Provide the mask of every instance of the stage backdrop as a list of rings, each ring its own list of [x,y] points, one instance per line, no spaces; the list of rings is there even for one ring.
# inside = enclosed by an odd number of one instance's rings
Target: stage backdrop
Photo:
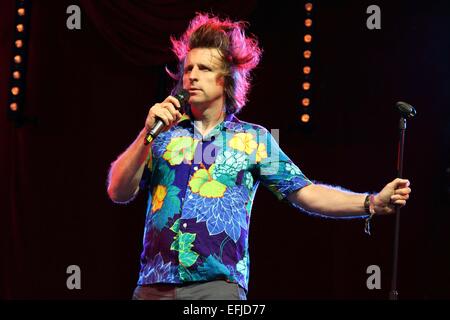
[[[259,38],[264,51],[263,59],[254,74],[254,83],[249,102],[238,117],[280,131],[280,145],[310,179],[362,192],[378,191],[396,175],[396,153],[398,118],[394,109],[395,101],[404,100],[415,106],[419,115],[407,125],[404,174],[412,181],[413,194],[407,206],[402,210],[399,273],[400,298],[450,298],[449,174],[449,55],[450,5],[443,0],[426,4],[418,1],[377,1],[381,11],[381,30],[369,30],[366,26],[368,1],[313,2],[312,129],[305,131],[299,124],[302,67],[304,2],[277,1],[271,4],[254,1],[138,1],[128,2],[93,1],[33,1],[31,17],[26,100],[26,114],[38,121],[18,128],[6,117],[9,70],[12,59],[15,0],[4,0],[0,5],[0,145],[0,298],[5,299],[129,299],[137,281],[146,199],[142,193],[129,205],[114,205],[106,194],[106,179],[110,164],[135,138],[143,126],[149,107],[166,96],[171,84],[164,72],[165,65],[174,66],[174,58],[169,49],[169,35],[179,36],[196,11],[207,11],[249,21],[249,30]],[[394,216],[375,218],[372,237],[363,234],[363,221],[340,221],[312,218],[281,202],[262,186],[256,195],[250,233],[250,299],[384,299],[388,296],[391,274]],[[76,4],[81,8],[81,30],[67,30],[67,6]],[[81,267],[81,290],[68,290],[66,268],[72,264]],[[381,267],[381,290],[369,290],[366,285],[369,265]],[[284,264],[272,258],[275,254],[285,256]]]

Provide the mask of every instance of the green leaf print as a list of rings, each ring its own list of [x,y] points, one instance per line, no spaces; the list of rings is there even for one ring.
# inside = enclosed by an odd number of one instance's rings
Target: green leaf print
[[[170,229],[171,230],[176,233],[178,233],[180,226],[180,219],[177,219],[174,223]]]
[[[202,277],[207,278],[213,278],[217,276],[224,276],[228,278],[230,277],[230,270],[222,263],[212,255],[211,255],[209,256],[208,256],[205,262],[198,267],[198,272]]]
[[[184,233],[179,231],[177,235],[174,237],[174,241],[171,246],[171,250],[178,251],[179,253],[179,259],[180,263],[187,268],[193,265],[196,261],[199,255],[195,252],[191,251],[193,244],[192,244],[195,240],[197,234],[191,233]]]

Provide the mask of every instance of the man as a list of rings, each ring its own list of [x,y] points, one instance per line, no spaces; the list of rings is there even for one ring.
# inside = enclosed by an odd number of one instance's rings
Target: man
[[[408,180],[396,179],[385,186],[380,193],[374,195],[354,193],[312,183],[282,151],[270,133],[263,127],[238,120],[235,115],[245,104],[250,82],[249,73],[258,64],[261,53],[256,39],[244,36],[244,23],[223,20],[199,13],[179,40],[172,38],[173,50],[180,61],[178,74],[172,76],[178,81],[174,92],[184,87],[190,94],[185,115],[181,113],[181,103],[171,95],[150,108],[144,127],[136,139],[122,155],[112,164],[109,176],[108,194],[114,202],[125,203],[133,199],[140,189],[148,189],[149,197],[139,278],[133,299],[246,299],[249,276],[248,233],[252,203],[259,182],[269,188],[278,198],[287,200],[294,206],[311,213],[338,218],[370,218],[375,214],[392,214],[396,205],[405,205],[411,191]],[[147,133],[154,125],[157,117],[165,123],[166,129],[147,146],[143,143]]]

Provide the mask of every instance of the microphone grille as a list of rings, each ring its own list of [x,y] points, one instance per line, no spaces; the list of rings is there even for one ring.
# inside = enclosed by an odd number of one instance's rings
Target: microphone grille
[[[181,105],[186,104],[189,99],[190,96],[188,91],[184,89],[181,89],[175,96],[179,101]]]
[[[401,114],[409,118],[411,118],[415,116],[416,115],[416,111],[414,108],[414,107],[407,103],[405,102],[399,101],[396,103],[396,107]]]

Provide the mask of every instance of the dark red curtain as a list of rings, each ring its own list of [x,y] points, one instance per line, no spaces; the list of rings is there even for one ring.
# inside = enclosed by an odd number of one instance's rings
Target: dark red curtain
[[[144,197],[137,199],[136,203],[127,207],[115,206],[108,200],[105,190],[108,166],[132,140],[142,127],[149,104],[164,96],[171,85],[163,71],[164,65],[175,62],[169,47],[169,35],[180,35],[197,11],[213,12],[236,19],[244,18],[254,9],[255,1],[39,1],[32,2],[28,49],[29,55],[25,114],[34,121],[17,128],[6,116],[9,72],[12,53],[15,7],[15,0],[0,2],[0,110],[0,155],[0,235],[1,243],[0,298],[65,298],[55,292],[66,292],[68,297],[74,294],[65,288],[66,268],[71,263],[80,265],[86,284],[85,290],[75,293],[76,297],[104,297],[104,292],[109,292],[115,298],[121,290],[124,298],[130,296],[129,288],[110,280],[121,276],[131,283],[135,283],[143,222]],[[74,4],[81,7],[82,30],[66,29],[67,7]],[[124,269],[118,258],[128,256],[130,264]],[[118,233],[117,225],[125,226],[129,233]],[[89,267],[91,262],[98,263],[98,267]]]
[[[449,205],[448,182],[450,127],[449,102],[449,2],[436,0],[426,7],[419,1],[379,1],[382,11],[382,30],[370,31],[365,26],[367,4],[363,1],[315,2],[313,40],[312,91],[314,131],[300,131],[298,124],[303,42],[303,1],[164,1],[48,0],[32,1],[25,114],[35,120],[17,128],[6,116],[9,72],[12,59],[15,0],[3,0],[0,6],[0,298],[67,299],[129,299],[137,279],[146,201],[143,193],[131,204],[121,206],[112,204],[106,193],[106,179],[110,164],[134,139],[142,127],[149,107],[167,94],[171,84],[164,72],[164,66],[176,62],[169,48],[169,35],[179,36],[197,10],[250,21],[250,31],[257,35],[264,50],[262,62],[256,70],[248,104],[239,116],[243,120],[280,130],[280,146],[302,169],[309,178],[361,192],[378,190],[395,175],[395,164],[398,117],[393,108],[396,100],[404,100],[417,107],[418,115],[407,127],[404,173],[412,180],[413,194],[402,216],[399,274],[399,289],[401,298],[450,297]],[[275,299],[386,299],[389,290],[392,256],[393,218],[384,217],[374,221],[372,238],[364,235],[362,221],[337,221],[313,219],[278,201],[264,188],[259,189],[253,209],[250,242],[251,259],[250,298]],[[382,290],[368,290],[366,268],[374,263],[382,269]],[[68,290],[66,268],[73,263],[81,268],[82,290]],[[66,29],[67,7],[75,4],[81,7],[81,30]],[[286,264],[272,258],[274,254],[289,257]]]
[[[186,27],[188,22],[197,11],[216,13],[236,18],[245,18],[255,9],[256,0],[246,1],[231,0],[227,1],[210,0],[206,1],[160,0],[108,1],[104,0],[98,1],[81,0],[82,7],[98,31],[121,55],[134,64],[140,66],[151,66],[166,63],[171,56],[169,37],[173,35],[179,35]]]

